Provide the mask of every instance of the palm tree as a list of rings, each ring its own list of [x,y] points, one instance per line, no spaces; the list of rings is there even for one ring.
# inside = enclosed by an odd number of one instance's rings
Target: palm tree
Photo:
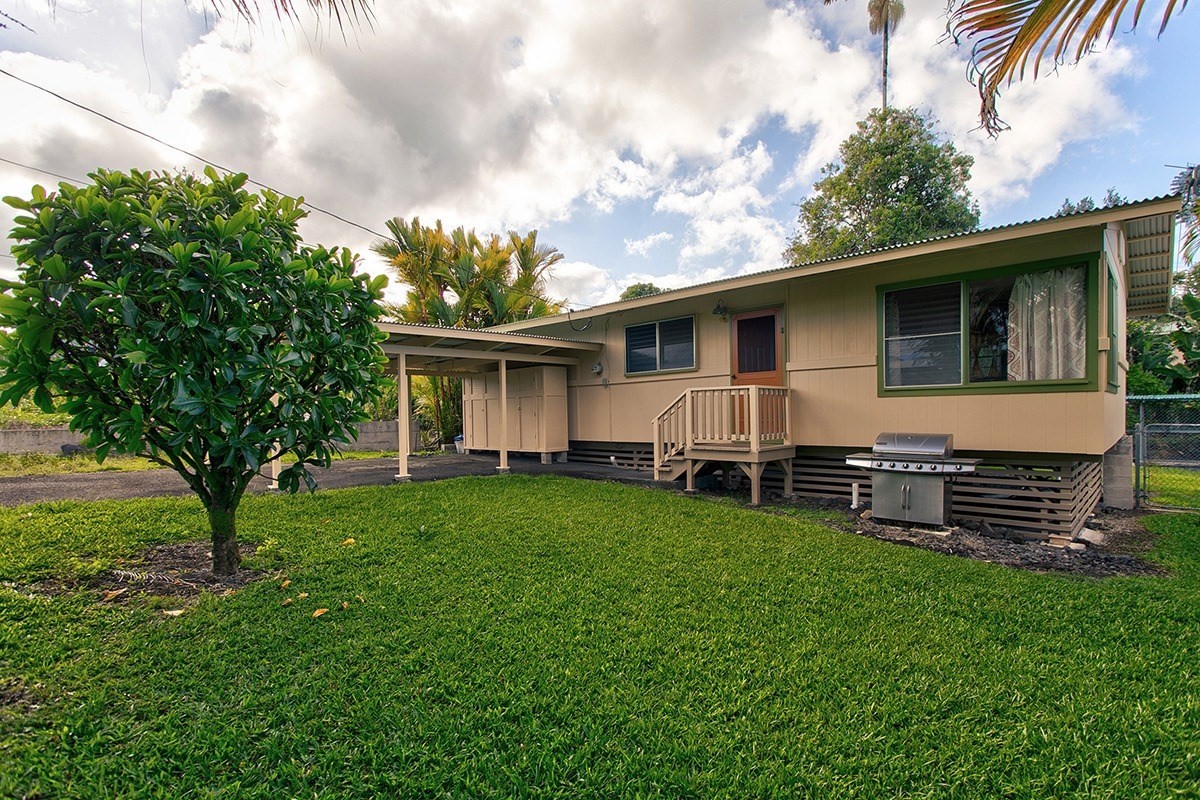
[[[1001,88],[1023,78],[1031,61],[1035,80],[1044,59],[1055,65],[1078,61],[1090,52],[1101,38],[1110,41],[1119,26],[1130,32],[1138,25],[1146,0],[1136,0],[1131,9],[1128,0],[955,0],[949,12],[948,31],[956,42],[973,40],[969,67],[971,79],[977,84],[981,100],[980,116],[983,128],[993,135],[1007,128],[999,117],[996,104]],[[1162,33],[1171,18],[1186,8],[1187,0],[1166,0],[1158,33]]]
[[[888,108],[887,91],[889,64],[889,43],[890,35],[904,15],[905,9],[902,0],[868,0],[868,12],[869,32],[873,35],[882,35],[881,91],[882,95],[882,109]],[[825,5],[829,5],[835,0],[823,0]]]
[[[544,298],[549,269],[564,257],[555,248],[537,244],[537,231],[481,237],[461,226],[447,233],[439,219],[433,227],[426,227],[415,216],[410,222],[396,217],[386,223],[390,236],[373,243],[372,250],[384,258],[400,281],[409,287],[404,303],[387,310],[404,322],[477,329],[559,312],[559,305]],[[414,396],[445,442],[461,429],[462,381],[441,376],[416,379]]]
[[[888,109],[889,38],[891,33],[896,27],[904,15],[905,9],[902,0],[868,0],[869,32],[873,35],[882,35],[882,56],[881,77],[882,109]]]

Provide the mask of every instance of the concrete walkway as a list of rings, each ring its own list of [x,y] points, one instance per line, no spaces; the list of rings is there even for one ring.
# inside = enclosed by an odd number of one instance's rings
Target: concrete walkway
[[[112,472],[0,478],[0,506],[63,500],[93,500],[188,495],[192,491],[175,472],[165,469],[135,472]],[[314,470],[320,490],[360,486],[392,484],[397,470],[396,458],[379,459],[338,460],[327,470]],[[431,456],[413,456],[409,463],[413,481],[419,482],[471,475],[495,475],[497,461],[494,455],[439,454]],[[652,474],[605,465],[574,463],[541,464],[539,459],[510,457],[511,472],[521,474],[557,474],[596,480],[611,480],[652,485]],[[267,479],[257,478],[250,485],[251,492],[268,491]]]

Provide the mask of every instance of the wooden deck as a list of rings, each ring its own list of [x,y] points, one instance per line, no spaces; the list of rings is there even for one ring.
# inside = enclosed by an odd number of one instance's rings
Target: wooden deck
[[[787,387],[750,385],[687,389],[652,421],[654,480],[674,480],[682,476],[687,479],[687,491],[695,491],[695,477],[704,465],[715,462],[725,465],[724,471],[727,481],[733,468],[741,469],[751,480],[751,504],[761,504],[762,477],[768,464],[779,463],[785,475],[784,494],[790,494],[793,447],[791,439],[790,391]]]

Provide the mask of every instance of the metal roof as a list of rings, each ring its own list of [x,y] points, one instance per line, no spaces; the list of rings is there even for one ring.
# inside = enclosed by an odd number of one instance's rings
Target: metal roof
[[[1165,213],[1131,220],[1125,223],[1127,290],[1127,315],[1132,316],[1145,316],[1166,313],[1169,309],[1173,278],[1175,231],[1175,213]]]
[[[510,366],[545,365],[572,366],[590,358],[603,347],[600,343],[581,342],[540,335],[497,331],[493,329],[469,329],[419,324],[382,322],[378,326],[388,337],[381,345],[385,353],[392,359],[404,353],[409,374],[432,374],[455,375],[496,370],[502,360]]]
[[[1139,296],[1140,308],[1158,308],[1153,303],[1161,302],[1162,275],[1159,271],[1164,258],[1169,270],[1174,251],[1164,254],[1160,249],[1162,239],[1141,238],[1165,226],[1169,229],[1167,240],[1174,239],[1174,218],[1181,205],[1181,196],[1175,193],[1090,211],[1044,217],[955,234],[947,234],[907,243],[887,246],[848,255],[829,258],[701,283],[645,297],[607,303],[571,312],[498,326],[489,330],[515,331],[528,327],[538,327],[569,320],[571,314],[587,316],[640,307],[704,294],[718,287],[730,289],[863,266],[961,247],[986,244],[990,242],[1118,222],[1125,223],[1128,240],[1130,226],[1135,226],[1146,252],[1138,252],[1140,274],[1137,286],[1144,293]],[[1131,306],[1129,314],[1160,313],[1153,310],[1135,312]],[[1166,273],[1166,290],[1169,297],[1171,275]],[[1136,223],[1154,219],[1139,228]],[[1131,260],[1135,253],[1131,246],[1129,253]],[[1131,293],[1136,285],[1130,280]]]

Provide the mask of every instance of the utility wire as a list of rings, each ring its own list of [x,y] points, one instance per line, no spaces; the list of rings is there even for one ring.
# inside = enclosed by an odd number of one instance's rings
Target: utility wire
[[[4,68],[0,68],[0,73],[30,87],[45,93],[81,110],[103,119],[126,130],[227,173],[235,174],[237,171],[219,164],[116,119],[12,73]],[[303,205],[313,210],[378,237],[386,239],[387,235],[379,232],[320,207],[305,200]],[[266,184],[248,177],[248,182],[259,187],[281,194],[283,193]]]
[[[45,93],[81,110],[96,116],[135,134],[151,140],[163,146],[232,175],[236,171],[205,158],[200,155],[165,141],[155,136],[116,119],[12,73],[0,66],[0,73],[21,83]],[[304,201],[303,205],[313,210],[383,239],[388,239],[387,235],[379,232],[320,207],[308,201]],[[41,173],[77,184],[86,182],[53,172],[14,161],[0,156],[0,161],[21,168]],[[283,194],[272,187],[255,179],[247,177],[248,182],[265,189]],[[554,304],[555,302],[543,297],[522,292],[526,296]],[[560,305],[566,308],[569,317],[572,310],[567,302]]]
[[[83,181],[43,169],[11,160],[7,158],[0,156],[0,162],[6,163],[20,168],[58,178],[68,182],[78,184],[83,182]]]

